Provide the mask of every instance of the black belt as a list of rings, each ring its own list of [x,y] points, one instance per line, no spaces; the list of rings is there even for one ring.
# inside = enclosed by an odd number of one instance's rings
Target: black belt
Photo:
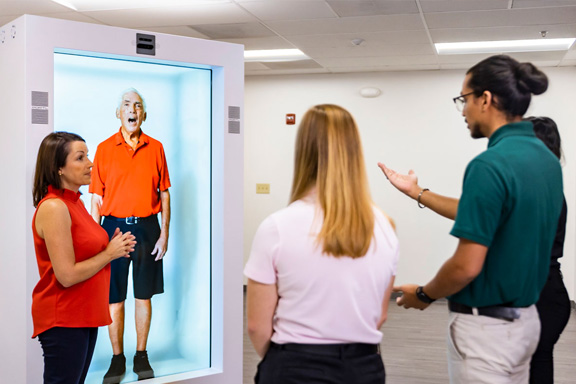
[[[304,353],[314,354],[331,357],[356,357],[369,355],[379,353],[379,344],[352,343],[346,344],[305,344],[293,343],[281,344],[271,343],[270,348],[274,349]]]
[[[485,316],[495,318],[512,322],[513,321],[520,318],[520,309],[516,307],[498,306],[472,307],[462,304],[449,301],[448,306],[449,310],[453,312],[465,314],[473,314]]]
[[[105,219],[109,219],[114,221],[123,222],[129,225],[132,225],[151,220],[158,220],[156,214],[155,214],[145,217],[138,217],[132,216],[124,218],[119,218],[111,215],[105,216]]]

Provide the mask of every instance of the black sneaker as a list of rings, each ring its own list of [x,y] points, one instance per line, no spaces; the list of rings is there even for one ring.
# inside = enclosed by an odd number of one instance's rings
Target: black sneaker
[[[122,353],[117,355],[113,355],[109,369],[105,375],[103,380],[103,384],[119,384],[124,376],[126,370],[125,366],[126,364],[126,360],[125,355]]]
[[[138,376],[138,380],[143,380],[151,378],[154,378],[154,372],[150,365],[148,358],[147,351],[136,351],[134,358],[134,363],[133,370]]]

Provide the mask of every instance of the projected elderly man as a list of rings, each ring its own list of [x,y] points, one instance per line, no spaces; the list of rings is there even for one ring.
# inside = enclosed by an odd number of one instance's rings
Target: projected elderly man
[[[122,123],[119,131],[98,145],[94,160],[91,183],[89,190],[92,194],[92,216],[99,224],[103,216],[102,225],[111,237],[118,226],[122,232],[129,231],[136,236],[137,243],[134,252],[127,258],[111,263],[110,309],[113,322],[109,327],[109,335],[113,351],[113,355],[109,370],[104,377],[103,384],[119,383],[126,372],[126,361],[123,342],[125,310],[129,268],[132,262],[133,285],[135,300],[135,317],[137,340],[133,369],[139,380],[154,377],[154,372],[150,365],[146,349],[151,320],[151,296],[164,292],[162,259],[167,251],[170,215],[169,175],[163,145],[141,131],[141,125],[146,119],[145,101],[135,88],[123,92],[115,114]],[[161,213],[161,226],[158,221],[157,213]]]

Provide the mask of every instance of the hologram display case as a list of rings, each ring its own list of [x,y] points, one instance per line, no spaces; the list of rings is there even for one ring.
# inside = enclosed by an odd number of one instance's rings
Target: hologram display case
[[[243,47],[239,45],[32,16],[24,16],[0,28],[0,134],[0,164],[6,185],[2,192],[6,207],[0,219],[3,251],[0,257],[0,301],[4,314],[0,316],[1,338],[4,346],[0,352],[0,377],[11,382],[32,383],[42,382],[43,358],[38,340],[32,340],[31,295],[38,278],[31,228],[33,209],[31,191],[37,151],[42,139],[51,131],[68,131],[80,134],[86,140],[91,160],[99,143],[116,133],[121,125],[115,113],[123,92],[131,87],[137,89],[145,99],[147,118],[141,130],[163,144],[170,173],[171,219],[168,251],[164,259],[164,293],[152,298],[153,315],[147,350],[156,375],[152,383],[240,383],[242,379],[242,284],[243,82]],[[112,353],[107,328],[102,326],[86,383],[101,383]],[[137,381],[137,376],[131,372],[131,357],[135,351],[134,302],[130,275],[125,320],[124,347],[127,358],[127,373],[122,383]],[[84,186],[82,199],[89,211],[91,195]]]

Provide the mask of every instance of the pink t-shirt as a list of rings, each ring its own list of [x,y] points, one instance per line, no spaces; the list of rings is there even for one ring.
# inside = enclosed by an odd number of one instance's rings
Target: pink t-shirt
[[[272,341],[279,344],[290,343],[322,344],[341,343],[365,343],[376,344],[381,341],[382,334],[377,328],[385,292],[396,269],[399,252],[397,237],[387,218],[378,209],[374,207],[375,221],[374,238],[366,255],[360,258],[336,257],[322,254],[321,246],[316,245],[316,238],[323,221],[322,215],[312,199],[308,198],[295,202],[265,219],[257,230],[249,259],[243,273],[254,281],[265,284],[277,284],[279,299],[274,319]]]

